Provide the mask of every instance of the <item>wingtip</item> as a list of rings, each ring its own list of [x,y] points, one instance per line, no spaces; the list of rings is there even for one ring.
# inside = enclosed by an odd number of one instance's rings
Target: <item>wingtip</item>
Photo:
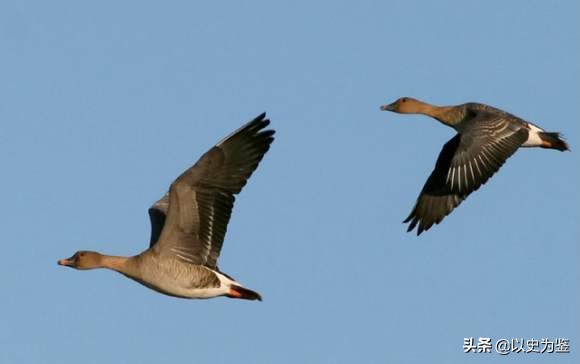
[[[415,216],[414,216],[412,212],[403,222],[404,224],[409,223],[409,225],[407,228],[407,232],[411,232],[414,229],[418,222]]]
[[[255,121],[262,120],[269,123],[269,119],[266,118],[266,113],[265,111],[260,114],[254,119]]]
[[[266,117],[266,112],[264,111],[256,117],[249,123],[250,127],[249,129],[254,129],[252,130],[258,131],[265,128],[270,125],[270,119]]]
[[[419,221],[417,217],[412,214],[409,217],[403,221],[403,223],[409,223],[407,230],[408,233],[413,231],[416,227],[417,228],[416,233],[417,236],[421,235],[423,232],[428,230],[431,226],[432,225],[427,226],[423,224],[423,221]]]

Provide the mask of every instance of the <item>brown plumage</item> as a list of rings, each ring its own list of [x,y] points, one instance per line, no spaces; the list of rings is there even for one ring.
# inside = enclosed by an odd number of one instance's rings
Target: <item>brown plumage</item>
[[[408,97],[403,97],[392,103],[381,107],[382,110],[405,114],[421,114],[429,116],[455,129],[458,133],[443,146],[433,171],[427,180],[410,214],[404,222],[409,223],[408,232],[417,227],[417,235],[427,230],[434,224],[438,224],[471,193],[475,191],[489,179],[519,147],[540,147],[563,151],[569,149],[567,143],[561,138],[559,133],[547,132],[533,124],[501,110],[480,103],[468,103],[455,106],[436,106]]]
[[[134,257],[114,257],[88,251],[79,251],[70,258],[59,260],[58,264],[80,269],[108,268],[117,271],[138,282],[161,293],[182,298],[209,298],[222,295],[234,298],[261,300],[260,294],[243,287],[233,279],[220,271],[217,264],[236,195],[243,188],[274,140],[274,130],[263,130],[270,124],[264,113],[257,117],[219,142],[201,157],[196,164],[181,174],[171,185],[168,192],[149,209],[151,224],[151,236],[149,249]]]

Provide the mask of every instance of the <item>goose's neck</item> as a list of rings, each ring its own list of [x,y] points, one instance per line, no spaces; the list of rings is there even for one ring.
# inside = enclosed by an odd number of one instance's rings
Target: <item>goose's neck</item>
[[[118,256],[102,255],[101,260],[101,267],[113,270],[126,275],[133,276],[136,274],[136,262],[134,261],[135,257],[126,257]]]
[[[453,126],[459,123],[463,120],[465,113],[464,108],[457,106],[437,106],[423,103],[417,112],[431,117],[437,120],[446,125]]]

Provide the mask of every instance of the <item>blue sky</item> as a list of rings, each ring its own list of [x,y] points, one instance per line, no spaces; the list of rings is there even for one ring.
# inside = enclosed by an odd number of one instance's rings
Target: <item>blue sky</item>
[[[490,363],[508,360],[513,363],[577,363],[579,359],[579,162],[580,37],[578,1],[479,2],[449,1],[269,2],[141,2],[5,1],[0,4],[0,159],[4,208],[0,213],[3,238],[0,362],[124,363],[194,362],[201,363]],[[147,247],[149,231],[147,208],[164,193],[172,180],[218,140],[265,110],[278,134],[272,148],[238,198],[221,255],[220,268],[265,297],[262,303],[225,299],[191,301],[162,296],[110,271],[79,272],[57,266],[55,261],[83,248],[116,255],[133,255]],[[454,132],[429,118],[380,112],[379,105],[407,95],[440,105],[477,101],[500,107],[547,129],[565,133],[573,153],[536,149],[520,150],[485,186],[471,196],[442,223],[419,237],[406,233],[403,224],[443,145]],[[496,354],[463,354],[463,338],[570,338],[571,354],[509,354],[510,360]]]

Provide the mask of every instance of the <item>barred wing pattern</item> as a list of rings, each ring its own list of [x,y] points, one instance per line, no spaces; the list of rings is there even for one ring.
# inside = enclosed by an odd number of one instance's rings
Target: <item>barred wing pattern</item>
[[[470,194],[483,185],[528,138],[528,130],[526,125],[508,114],[492,115],[480,110],[464,129],[445,144],[440,153],[433,171],[427,180],[410,215],[405,219],[404,223],[409,223],[408,231],[413,230],[417,225],[417,235],[427,230],[434,224],[439,223]]]
[[[152,224],[152,244],[154,252],[161,255],[169,254],[189,263],[203,265],[217,270],[217,263],[235,199],[234,195],[239,193],[268,150],[273,140],[274,130],[262,130],[270,124],[263,113],[225,138],[203,155],[194,166],[188,169],[173,182],[168,193],[149,210]],[[159,225],[163,228],[159,234]]]

